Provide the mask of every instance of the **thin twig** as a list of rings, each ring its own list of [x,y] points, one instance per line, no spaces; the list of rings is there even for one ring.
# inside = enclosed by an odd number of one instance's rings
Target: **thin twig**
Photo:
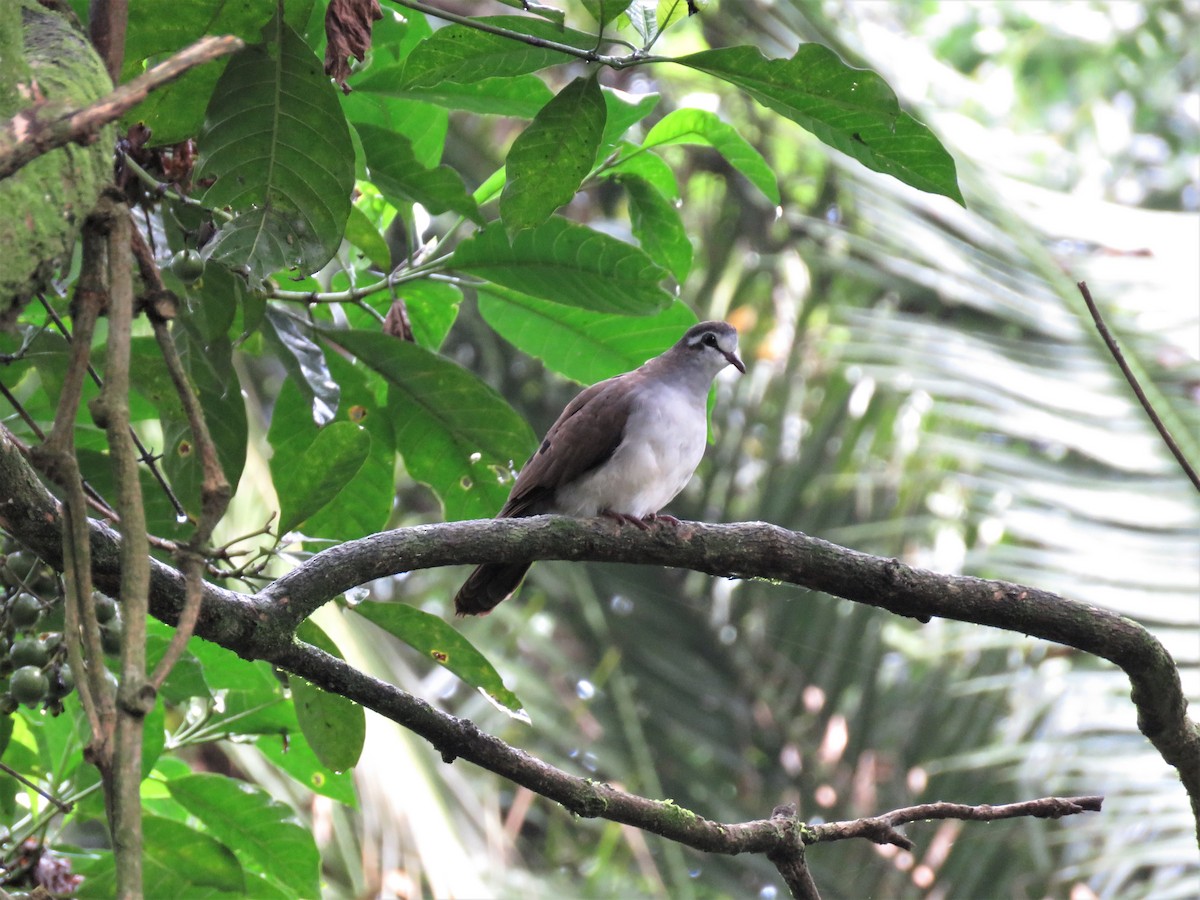
[[[75,806],[70,803],[65,803],[30,780],[22,774],[0,761],[0,769],[40,795],[55,806],[62,814],[69,814]]]
[[[211,36],[203,38],[97,101],[81,109],[64,109],[57,103],[36,104],[20,111],[17,115],[0,126],[0,179],[8,177],[42,154],[70,143],[85,143],[93,139],[105,125],[116,120],[145,99],[151,91],[176,79],[195,67],[239,50],[245,45],[237,36]]]
[[[1152,421],[1160,436],[1196,489],[1200,492],[1200,476],[1192,466],[1150,402],[1124,357],[1114,337],[1106,325],[1097,306],[1094,301],[1085,282],[1081,281],[1077,285],[1100,334],[1144,410]]]
[[[1097,812],[1102,808],[1103,796],[1062,797],[1049,797],[1001,805],[970,805],[946,802],[936,802],[898,809],[881,815],[848,821],[809,826],[806,844],[813,844],[851,838],[865,838],[880,844],[892,844],[907,850],[913,850],[913,841],[895,829],[901,825],[918,821],[953,819],[968,821],[995,821],[1014,817],[1059,818],[1088,811]]]

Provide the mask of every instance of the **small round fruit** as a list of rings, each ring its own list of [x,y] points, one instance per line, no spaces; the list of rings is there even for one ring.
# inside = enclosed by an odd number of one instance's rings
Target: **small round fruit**
[[[75,679],[68,665],[65,663],[52,670],[52,675],[49,680],[49,694],[51,699],[60,699],[70,694],[75,689]]]
[[[199,280],[203,275],[205,268],[205,260],[196,250],[183,250],[174,254],[168,266],[169,270],[184,283],[191,284]]]
[[[25,666],[16,670],[10,678],[9,692],[16,701],[31,706],[35,705],[43,700],[47,694],[49,687],[49,681],[45,673],[39,668],[35,666]]]
[[[23,630],[30,630],[36,625],[42,614],[42,605],[38,598],[31,594],[23,592],[18,594],[11,602],[9,609],[9,618],[15,628]]]
[[[94,592],[93,597],[97,621],[102,624],[107,623],[114,619],[117,614],[117,604],[114,599],[100,592]]]
[[[0,694],[0,715],[4,716],[8,716],[15,712],[19,706],[15,698],[10,693]]]
[[[49,660],[49,651],[44,642],[37,638],[30,638],[18,639],[13,643],[10,654],[13,666],[19,668],[28,666],[41,667],[46,665]]]
[[[100,633],[103,651],[107,654],[115,655],[120,653],[123,635],[123,624],[121,618],[115,618],[101,626]]]
[[[18,551],[7,555],[4,561],[4,566],[2,571],[4,582],[10,586],[16,587],[29,582],[39,565],[40,560],[32,554],[24,551]]]

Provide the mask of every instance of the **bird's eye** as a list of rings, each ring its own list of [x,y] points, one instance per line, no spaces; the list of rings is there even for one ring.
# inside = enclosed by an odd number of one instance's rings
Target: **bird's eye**
[[[706,333],[701,341],[707,346],[712,347],[717,347],[717,340],[714,334],[710,333]]]

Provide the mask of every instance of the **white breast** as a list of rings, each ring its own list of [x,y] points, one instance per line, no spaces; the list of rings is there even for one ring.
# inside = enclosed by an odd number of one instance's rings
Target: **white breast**
[[[707,436],[705,396],[696,397],[694,392],[658,384],[641,390],[634,402],[621,444],[607,462],[573,484],[560,488],[556,496],[556,505],[561,513],[577,516],[593,516],[606,510],[641,517],[656,513],[669,503],[689,481],[704,453]]]

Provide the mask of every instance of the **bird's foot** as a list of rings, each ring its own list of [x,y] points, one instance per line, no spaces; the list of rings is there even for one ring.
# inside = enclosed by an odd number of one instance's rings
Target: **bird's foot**
[[[660,513],[652,513],[644,517],[643,521],[656,523],[663,522],[673,527],[677,528],[682,525],[682,521],[672,515]]]
[[[631,524],[642,530],[649,530],[649,526],[644,519],[624,513],[611,510],[604,510],[599,514],[605,517],[613,519],[622,524]]]

